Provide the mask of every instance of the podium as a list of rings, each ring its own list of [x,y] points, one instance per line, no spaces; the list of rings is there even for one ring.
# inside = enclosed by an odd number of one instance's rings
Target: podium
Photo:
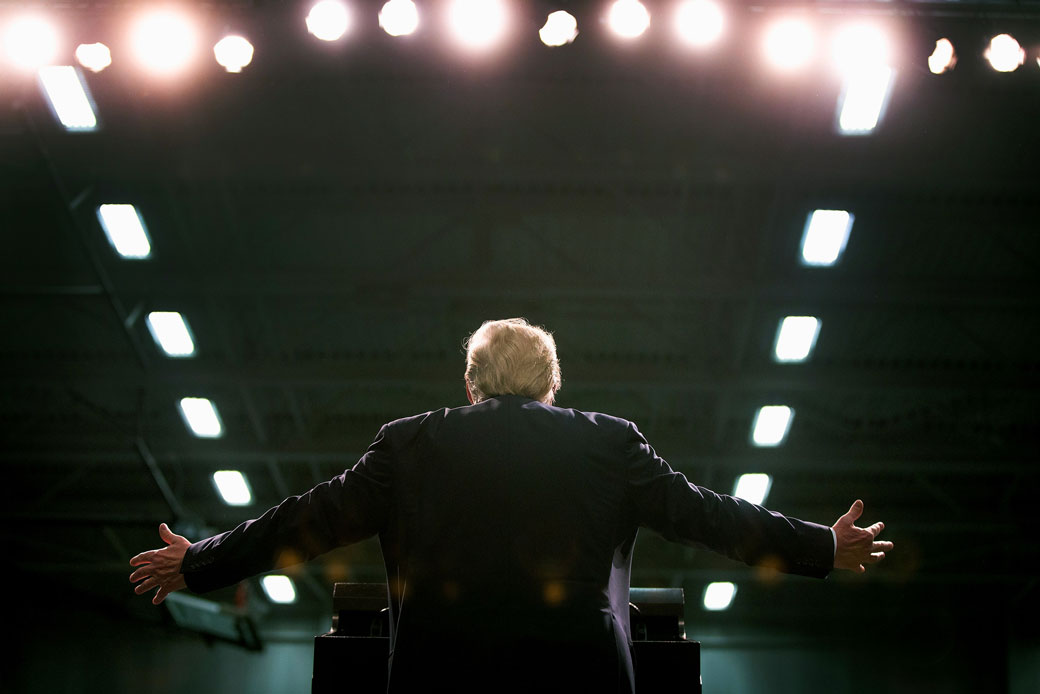
[[[386,584],[336,583],[333,592],[333,625],[329,632],[315,637],[312,694],[384,694],[387,686],[387,662],[389,651],[389,613]],[[632,588],[630,592],[630,613],[637,694],[701,694],[700,643],[686,640],[683,618],[684,598],[682,588]]]

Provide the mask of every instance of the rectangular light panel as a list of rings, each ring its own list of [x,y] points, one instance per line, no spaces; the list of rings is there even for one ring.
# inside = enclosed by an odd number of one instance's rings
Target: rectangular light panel
[[[844,210],[827,210],[817,209],[812,212],[807,219],[801,245],[801,256],[804,264],[815,266],[831,266],[838,260],[846,246],[854,220],[854,215]]]
[[[894,76],[894,70],[886,66],[875,65],[854,71],[847,79],[839,100],[838,131],[844,135],[865,135],[871,133],[877,126],[888,100]]]
[[[187,397],[181,399],[179,403],[182,415],[191,432],[200,438],[216,438],[222,436],[222,425],[216,409],[212,402],[205,398]]]
[[[87,86],[77,68],[70,66],[47,66],[39,68],[38,75],[39,82],[55,116],[67,131],[94,131],[97,127],[97,118]]]
[[[788,432],[793,415],[793,411],[790,407],[779,405],[780,406],[764,406],[759,409],[754,419],[752,434],[752,441],[754,445],[761,447],[778,446],[785,438]]]
[[[181,314],[177,312],[150,312],[146,319],[146,323],[153,338],[159,347],[170,357],[189,357],[194,355],[195,348],[189,327]]]
[[[127,204],[104,204],[99,206],[97,213],[102,227],[110,243],[123,258],[132,259],[140,259],[147,258],[150,254],[150,242],[142,219],[134,206]]]
[[[245,477],[239,470],[222,470],[213,473],[213,481],[219,494],[225,503],[232,506],[242,506],[249,505],[252,500],[250,488]]]
[[[296,594],[293,582],[288,576],[282,575],[267,575],[261,580],[261,584],[266,594],[271,601],[280,604],[287,604],[295,602],[296,598]]]
[[[725,610],[731,605],[736,593],[736,585],[730,582],[714,582],[707,585],[704,591],[703,598],[703,605],[706,610],[715,611]]]
[[[740,476],[737,481],[734,489],[733,496],[744,499],[754,504],[759,505],[763,504],[768,495],[771,485],[771,476],[763,473],[748,473]]]
[[[819,332],[820,322],[817,318],[809,316],[787,316],[780,323],[777,333],[774,349],[775,360],[782,362],[799,362],[807,359],[815,344]]]

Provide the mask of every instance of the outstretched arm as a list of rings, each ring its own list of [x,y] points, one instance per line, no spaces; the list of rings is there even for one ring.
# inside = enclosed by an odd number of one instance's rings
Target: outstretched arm
[[[834,568],[852,570],[861,573],[865,571],[865,564],[877,563],[885,558],[885,552],[893,549],[893,542],[875,540],[884,527],[882,521],[865,528],[856,527],[855,522],[862,514],[864,506],[862,500],[856,500],[848,512],[839,518],[832,527],[836,543],[834,562]]]
[[[134,592],[140,595],[158,587],[152,602],[157,605],[164,601],[168,594],[187,587],[181,569],[182,561],[190,542],[185,538],[172,532],[164,522],[159,528],[160,537],[168,545],[163,548],[147,551],[137,555],[130,560],[131,566],[139,567],[130,575],[130,582],[139,582]]]

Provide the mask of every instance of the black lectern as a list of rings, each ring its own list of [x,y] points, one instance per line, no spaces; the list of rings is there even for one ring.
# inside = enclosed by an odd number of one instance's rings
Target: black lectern
[[[333,592],[333,626],[330,632],[315,637],[312,694],[382,694],[386,690],[387,662],[389,650],[389,616],[386,584],[336,583]],[[701,694],[700,643],[685,639],[683,589],[632,588],[630,594],[630,604],[637,694]]]

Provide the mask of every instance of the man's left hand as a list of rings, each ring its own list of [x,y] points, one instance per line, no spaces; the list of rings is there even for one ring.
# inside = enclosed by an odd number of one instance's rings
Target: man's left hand
[[[834,562],[834,568],[852,570],[861,573],[865,571],[865,565],[879,562],[885,558],[885,552],[893,549],[893,542],[877,541],[876,537],[884,528],[884,523],[877,522],[865,528],[855,526],[855,522],[863,514],[863,502],[857,499],[852,505],[849,511],[836,521],[832,528],[835,534],[836,544]]]
[[[130,575],[130,582],[135,583],[140,581],[134,590],[139,596],[157,587],[156,593],[152,600],[153,604],[158,605],[172,592],[186,588],[185,580],[181,570],[182,562],[190,542],[184,537],[173,533],[164,522],[159,528],[160,537],[168,545],[164,548],[143,552],[130,559],[130,565],[140,567]]]

